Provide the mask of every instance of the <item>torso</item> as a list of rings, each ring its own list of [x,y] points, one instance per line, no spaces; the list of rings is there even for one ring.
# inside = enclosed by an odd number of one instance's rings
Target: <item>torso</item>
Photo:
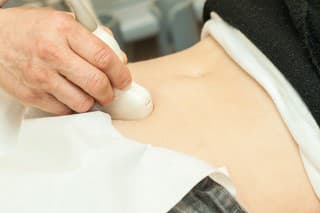
[[[320,203],[313,191],[303,167],[298,148],[294,140],[291,136],[272,101],[265,91],[236,64],[230,59],[217,43],[210,39],[199,44],[194,48],[178,54],[154,60],[130,65],[135,80],[143,85],[151,91],[155,105],[154,113],[147,120],[130,122],[120,121],[114,121],[115,127],[126,136],[141,142],[168,148],[191,155],[208,162],[215,167],[226,166],[237,189],[239,201],[251,212],[320,212]],[[197,66],[200,58],[215,66]],[[210,50],[210,55],[204,53]]]

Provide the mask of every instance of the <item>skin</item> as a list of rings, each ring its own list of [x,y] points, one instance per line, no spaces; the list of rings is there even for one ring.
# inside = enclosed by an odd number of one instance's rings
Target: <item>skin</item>
[[[0,0],[0,7],[4,5],[8,0]]]
[[[320,212],[320,203],[312,188],[301,161],[298,148],[272,101],[265,91],[234,62],[213,39],[207,38],[188,50],[169,56],[139,63],[131,64],[130,69],[135,80],[146,87],[152,94],[155,106],[153,114],[145,120],[132,122],[124,121],[113,121],[116,128],[127,137],[145,143],[163,147],[182,152],[203,160],[216,167],[227,166],[232,180],[237,189],[237,197],[240,203],[250,212],[298,212],[304,212],[313,213]]]
[[[109,47],[78,23],[72,14],[53,10],[46,8],[37,8],[19,7],[21,8],[4,9],[0,9],[0,54],[0,87],[26,105],[35,107],[54,114],[68,114],[72,112],[85,112],[91,109],[95,101],[104,106],[110,103],[113,99],[113,88],[124,89],[131,83],[131,76],[125,62],[121,62]]]

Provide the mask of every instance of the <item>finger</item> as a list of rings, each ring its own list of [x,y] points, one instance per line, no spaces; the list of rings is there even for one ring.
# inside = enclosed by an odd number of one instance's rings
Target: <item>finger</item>
[[[123,63],[126,64],[128,63],[128,59],[126,53],[122,51]]]
[[[43,94],[41,98],[34,102],[35,106],[34,107],[38,108],[46,112],[51,113],[57,115],[65,115],[72,114],[73,111],[68,107],[59,101],[54,97],[48,94]]]
[[[109,28],[102,25],[100,27],[105,31],[107,32],[114,37],[114,34],[113,33]],[[126,64],[128,63],[128,59],[126,53],[122,51],[122,53],[123,63]]]
[[[68,107],[49,94],[43,93],[37,93],[27,88],[19,87],[24,90],[19,92],[21,96],[19,97],[20,99],[25,105],[37,108],[43,111],[54,114],[59,115],[67,115],[72,113],[72,110]]]
[[[74,19],[76,18],[76,17],[74,13],[72,12],[67,12],[65,13],[69,15]]]
[[[99,26],[103,29],[103,30],[107,32],[111,35],[114,36],[113,32],[107,27],[102,25]]]
[[[32,90],[27,87],[21,82],[17,81],[10,75],[6,75],[4,79],[6,79],[5,84],[3,84],[5,90],[15,97],[22,103],[26,105],[41,109],[42,110],[51,113],[59,115],[64,115],[71,114],[72,110],[57,100],[53,97],[43,92],[36,92]]]
[[[94,104],[94,99],[76,86],[63,77],[58,74],[54,74],[51,78],[51,82],[49,88],[47,92],[52,95],[58,100],[76,112],[80,113],[89,111],[93,106]]]
[[[0,73],[4,74],[0,79],[4,80],[5,78],[5,82],[1,82],[4,89],[10,94],[14,97],[16,97],[21,103],[25,105],[34,107],[53,114],[62,115],[67,115],[72,113],[72,110],[68,107],[53,97],[49,95],[44,92],[37,92],[25,86],[22,82],[18,81],[12,75],[8,74],[10,72],[2,72]]]
[[[131,81],[131,77],[130,73],[128,69],[120,60],[116,55],[105,43],[88,31],[79,25],[78,27],[74,27],[70,33],[68,37],[68,41],[69,45],[74,52],[83,58],[103,72],[107,75],[113,87],[120,89],[127,87]]]
[[[105,74],[95,67],[77,55],[70,51],[71,52],[65,52],[66,56],[69,60],[59,68],[59,72],[64,76],[71,82],[76,85],[96,100],[102,105],[104,106],[110,103],[113,99],[114,93],[110,82],[108,78]]]

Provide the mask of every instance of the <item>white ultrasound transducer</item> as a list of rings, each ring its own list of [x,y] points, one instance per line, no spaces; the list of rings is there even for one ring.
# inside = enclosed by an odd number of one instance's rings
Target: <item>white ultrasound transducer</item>
[[[115,96],[113,102],[107,106],[104,107],[97,104],[94,108],[103,111],[107,113],[111,116],[113,120],[138,120],[143,119],[149,116],[153,110],[153,104],[151,94],[143,87],[134,82],[124,90],[114,89],[114,94]],[[85,27],[93,32],[93,34],[103,41],[106,44],[110,47],[122,62],[124,61],[123,55],[121,50],[117,42],[114,37],[99,27],[94,18],[84,3],[80,0],[67,0],[72,10],[74,11],[78,21]]]

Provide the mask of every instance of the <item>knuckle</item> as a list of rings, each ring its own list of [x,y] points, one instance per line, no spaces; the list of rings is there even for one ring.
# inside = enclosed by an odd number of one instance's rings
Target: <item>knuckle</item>
[[[104,98],[100,103],[102,106],[105,106],[111,103],[114,99],[114,93],[112,89],[109,89],[111,90],[107,92]]]
[[[95,53],[94,58],[94,62],[97,66],[97,67],[101,69],[106,69],[110,64],[111,59],[112,61],[112,55],[110,50],[106,47],[102,47]]]
[[[70,29],[71,25],[71,21],[73,20],[71,16],[63,12],[59,11],[54,11],[53,13],[52,11],[52,15],[51,19],[53,23],[53,25],[56,29],[56,30],[65,32],[66,31]]]
[[[132,81],[132,78],[129,72],[127,71],[121,71],[119,75],[119,85],[120,89],[127,87]]]
[[[54,92],[59,91],[61,86],[59,81],[56,78],[50,77],[43,89],[51,93],[56,93]]]
[[[27,80],[31,87],[40,87],[44,86],[50,82],[50,77],[49,79],[48,73],[47,71],[39,70],[28,70],[27,73],[27,77],[26,75]]]
[[[74,102],[72,107],[76,112],[80,113],[89,111],[93,106],[94,104],[94,100],[90,97],[84,97]]]
[[[55,61],[61,62],[62,60],[61,55],[57,46],[52,42],[45,39],[41,39],[38,41],[37,48],[37,53],[40,59],[50,62]]]
[[[106,78],[102,73],[100,74],[94,73],[96,74],[92,74],[90,78],[88,78],[87,82],[87,86],[91,93],[95,94],[99,93],[104,90],[104,89],[108,87],[108,82]]]
[[[30,91],[25,91],[22,95],[21,93],[21,97],[22,101],[28,104],[35,105],[41,98],[41,97],[38,93]]]

